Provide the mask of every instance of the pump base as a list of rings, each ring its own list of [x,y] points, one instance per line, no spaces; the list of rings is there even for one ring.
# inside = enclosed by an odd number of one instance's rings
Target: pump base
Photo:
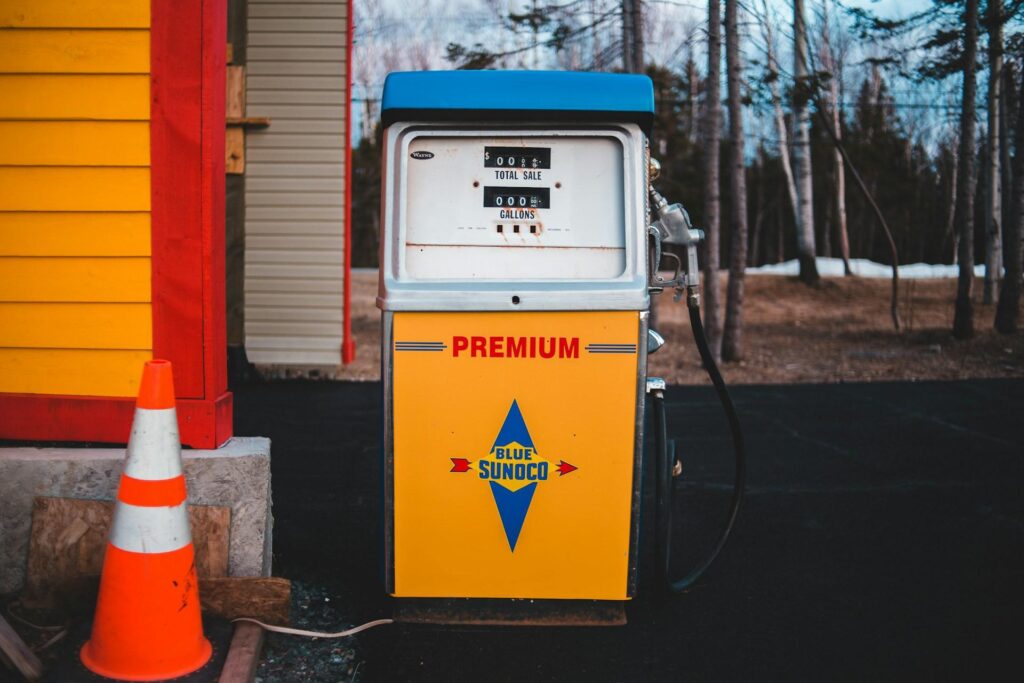
[[[399,598],[394,600],[394,619],[401,623],[485,626],[621,626],[626,624],[625,602],[596,600],[508,599],[449,598]]]

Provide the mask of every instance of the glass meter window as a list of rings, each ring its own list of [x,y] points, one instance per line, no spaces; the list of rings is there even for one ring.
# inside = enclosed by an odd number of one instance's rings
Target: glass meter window
[[[422,131],[410,140],[403,164],[405,245],[403,269],[410,278],[441,280],[479,279],[510,280],[609,279],[621,275],[625,268],[625,229],[622,143],[618,137],[597,131],[553,136],[493,137]]]

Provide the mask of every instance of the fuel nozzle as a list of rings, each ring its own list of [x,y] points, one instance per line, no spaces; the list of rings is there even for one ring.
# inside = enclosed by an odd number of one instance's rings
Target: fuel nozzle
[[[654,188],[649,189],[654,202],[654,208],[658,215],[658,219],[654,225],[658,228],[662,243],[687,246],[699,244],[704,238],[703,230],[694,229],[688,213],[680,203],[671,203]]]
[[[669,203],[667,199],[650,186],[650,192],[658,218],[649,228],[648,233],[653,238],[655,253],[651,271],[651,287],[659,290],[665,287],[673,287],[676,291],[676,301],[682,296],[684,289],[689,291],[688,297],[696,298],[699,285],[699,270],[696,247],[704,238],[703,231],[693,228],[689,215],[680,203]],[[662,259],[662,244],[685,246],[686,255],[685,262],[673,253],[664,254],[677,262],[675,272],[670,279],[663,279],[657,271]]]

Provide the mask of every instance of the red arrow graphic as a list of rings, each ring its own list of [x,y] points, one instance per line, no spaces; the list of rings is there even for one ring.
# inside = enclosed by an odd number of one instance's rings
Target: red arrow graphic
[[[465,472],[469,471],[470,460],[463,458],[450,458],[453,463],[453,466],[450,472]]]
[[[577,467],[573,465],[560,460],[557,469],[560,477],[565,474],[570,473],[578,469]]]

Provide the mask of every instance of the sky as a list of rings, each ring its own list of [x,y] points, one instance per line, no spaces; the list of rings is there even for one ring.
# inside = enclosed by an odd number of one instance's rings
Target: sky
[[[492,47],[510,39],[498,27],[498,17],[511,7],[528,6],[528,0],[381,0],[356,0],[356,29],[354,63],[354,82],[353,141],[356,145],[364,132],[362,122],[376,119],[375,108],[387,70],[452,67],[444,58],[446,45],[452,41],[468,45],[480,42]],[[706,0],[646,0],[647,11],[648,57],[658,62],[680,70],[688,57],[692,57],[704,72],[706,59],[702,55],[706,25]],[[927,9],[932,0],[842,0],[844,5],[865,8],[887,18],[897,19]],[[768,4],[778,15],[779,62],[784,66],[791,62],[787,47],[791,17],[791,0],[768,0]],[[747,18],[745,52],[754,57],[763,53],[760,29],[751,16]],[[932,102],[943,93],[928,92],[918,86],[892,84],[904,100]],[[861,54],[854,61],[868,55],[873,48],[869,45],[855,44],[853,50]],[[804,0],[809,21],[820,0]],[[740,6],[760,7],[760,0],[744,0]],[[946,123],[937,120],[930,123],[937,131]],[[599,7],[603,0],[588,0]]]

